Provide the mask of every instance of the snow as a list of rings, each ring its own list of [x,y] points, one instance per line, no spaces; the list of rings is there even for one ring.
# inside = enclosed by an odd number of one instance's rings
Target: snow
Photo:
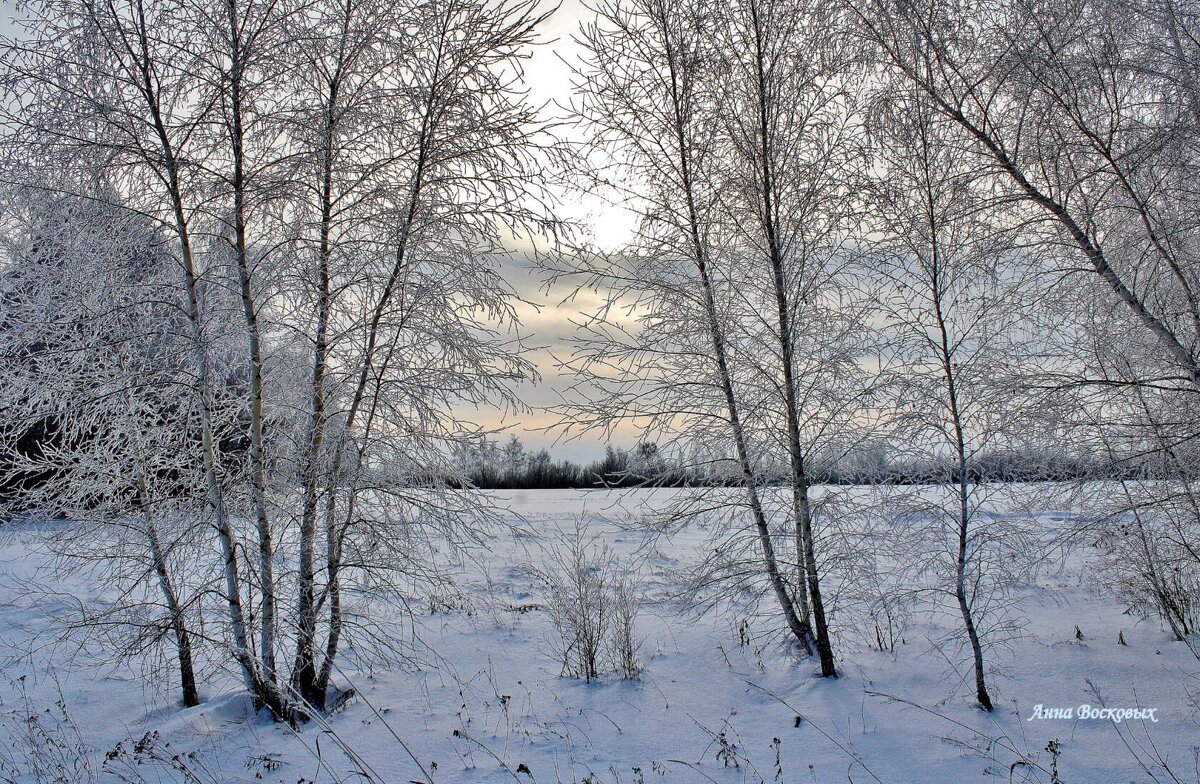
[[[33,526],[7,532],[0,548],[0,643],[3,665],[0,781],[37,781],[27,770],[20,775],[21,711],[51,709],[60,694],[91,755],[91,768],[99,781],[118,780],[113,764],[103,769],[104,753],[154,732],[197,771],[195,781],[356,781],[355,764],[385,783],[425,780],[408,747],[436,782],[903,782],[1050,781],[1049,740],[1059,742],[1058,774],[1065,783],[1171,780],[1149,760],[1156,754],[1184,781],[1200,780],[1199,662],[1154,619],[1140,619],[1114,600],[1093,569],[1094,551],[1083,545],[1058,564],[1041,569],[1036,584],[1011,586],[1012,613],[1024,621],[1020,636],[990,653],[994,715],[973,707],[968,660],[946,638],[955,631],[954,616],[925,611],[912,620],[894,654],[842,639],[839,680],[820,680],[815,659],[800,658],[770,626],[766,601],[759,615],[734,606],[694,611],[677,595],[671,567],[696,559],[706,544],[701,526],[656,542],[628,524],[684,490],[632,491],[533,491],[496,496],[531,535],[509,534],[486,548],[479,566],[464,567],[462,577],[478,600],[468,608],[422,610],[411,628],[423,654],[407,666],[343,673],[338,682],[357,691],[342,711],[296,732],[252,713],[233,683],[207,686],[200,707],[179,709],[166,685],[146,682],[133,668],[103,666],[88,653],[43,644],[55,635],[55,612],[69,614],[72,601],[104,601],[104,590],[83,575],[61,579],[62,606],[30,608],[20,588],[46,565],[36,546],[47,530]],[[529,566],[540,567],[544,544],[580,520],[637,567],[647,604],[639,617],[645,673],[635,682],[609,677],[593,683],[562,677],[546,641],[553,632]],[[1038,704],[1047,708],[1102,704],[1155,709],[1157,721],[1029,720]],[[180,772],[148,763],[136,769],[144,781],[188,781]],[[1063,513],[1046,511],[1036,519],[1048,531],[1061,522]],[[750,645],[739,645],[736,623],[750,621]]]

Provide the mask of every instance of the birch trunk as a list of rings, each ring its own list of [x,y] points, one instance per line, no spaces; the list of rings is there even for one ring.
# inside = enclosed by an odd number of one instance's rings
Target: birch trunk
[[[747,493],[747,499],[759,538],[765,571],[789,629],[807,654],[812,654],[812,634],[806,612],[798,616],[779,568],[770,529],[758,490],[757,477],[750,456],[738,402],[729,367],[724,337],[720,326],[705,244],[702,239],[693,180],[693,170],[685,128],[685,120],[680,91],[677,59],[674,52],[666,19],[660,19],[671,80],[671,99],[672,122],[680,155],[681,184],[687,207],[687,230],[695,264],[700,276],[704,299],[706,324],[718,372],[738,461]]]
[[[347,446],[344,441],[335,448],[329,474],[326,524],[327,562],[330,577],[326,588],[329,605],[329,628],[324,661],[318,671],[315,654],[316,606],[313,589],[301,596],[293,684],[315,708],[323,709],[328,689],[328,680],[337,653],[342,625],[339,583],[336,578],[340,567],[340,545],[333,549],[329,543],[340,542],[340,534],[335,525],[336,491],[340,481]],[[418,141],[415,168],[409,187],[407,208],[398,231],[393,266],[368,321],[366,342],[360,368],[346,417],[343,439],[348,438],[356,421],[367,391],[383,318],[404,272],[413,225],[415,221],[425,177],[432,131],[432,116],[440,72],[440,55],[424,109]],[[315,527],[311,534],[315,540]]]
[[[325,380],[328,358],[328,329],[331,303],[330,274],[332,213],[333,121],[334,105],[337,99],[337,86],[332,84],[324,120],[319,232],[317,325],[314,348],[311,388],[310,433],[306,457],[304,496],[299,543],[298,610],[299,625],[296,664],[293,677],[294,686],[308,703],[323,710],[326,689],[322,687],[315,672],[314,651],[316,620],[315,595],[315,550],[320,472],[319,463],[325,436],[326,417]],[[336,487],[331,485],[328,489],[330,502],[335,499]]]
[[[138,88],[144,100],[158,147],[160,171],[171,209],[175,232],[178,238],[187,304],[186,311],[194,355],[202,448],[201,453],[206,493],[221,551],[225,602],[232,639],[234,660],[238,665],[247,692],[258,702],[268,707],[276,718],[284,718],[286,713],[278,693],[264,688],[252,648],[242,602],[242,580],[237,551],[237,533],[226,511],[219,473],[214,431],[211,377],[199,295],[198,277],[180,173],[179,156],[164,119],[157,82],[153,73],[150,51],[150,37],[145,17],[139,7],[130,55],[134,57]]]
[[[144,530],[151,558],[151,563],[170,616],[170,625],[175,638],[176,653],[180,674],[180,683],[183,705],[189,708],[199,704],[199,699],[194,667],[190,635],[187,630],[178,594],[169,573],[166,555],[154,521],[146,470],[146,461],[140,438],[134,435],[133,439],[136,445],[138,466],[136,482],[138,503],[143,515]],[[129,413],[133,410],[131,392],[126,391],[126,399]],[[127,422],[136,435],[136,422]]]
[[[179,184],[177,162],[157,106],[152,104],[151,111],[158,135],[163,146],[176,231],[179,239],[187,302],[187,312],[196,366],[202,448],[202,460],[207,498],[213,517],[222,553],[226,603],[234,647],[234,657],[241,670],[244,683],[249,693],[256,693],[257,678],[249,642],[241,599],[241,580],[236,547],[237,535],[226,513],[222,489],[217,471],[217,461],[212,421],[212,402],[209,367],[201,317],[196,273],[190,235]]]
[[[966,586],[969,557],[968,547],[971,523],[969,470],[963,421],[961,414],[956,380],[953,368],[947,327],[942,308],[940,289],[936,281],[937,262],[935,259],[934,305],[940,340],[940,356],[955,441],[958,505],[957,514],[957,547],[955,563],[955,594],[972,652],[978,704],[988,712],[994,708],[986,686],[983,652]]]
[[[243,116],[243,79],[246,55],[239,26],[237,0],[226,0],[230,40],[230,69],[227,83],[230,116],[228,126],[232,168],[234,251],[238,269],[240,294],[248,336],[251,377],[249,409],[250,413],[252,496],[258,535],[258,566],[262,608],[259,633],[259,657],[262,669],[260,674],[266,685],[276,682],[275,643],[275,618],[276,602],[273,561],[274,557],[266,495],[266,475],[263,419],[264,415],[263,362],[258,309],[253,288],[253,276],[247,246],[246,215],[246,185]]]
[[[139,499],[144,507],[144,523],[153,566],[171,618],[171,628],[175,637],[177,658],[180,670],[180,681],[183,705],[189,708],[199,704],[199,699],[193,660],[190,634],[187,630],[181,605],[167,566],[166,556],[149,508],[149,501],[144,473],[139,473],[138,482]]]
[[[968,476],[967,445],[950,340],[949,329],[943,307],[943,294],[941,282],[941,247],[938,235],[935,201],[926,171],[925,194],[931,254],[931,298],[939,336],[939,357],[954,436],[955,464],[957,475],[956,490],[958,498],[957,521],[957,548],[955,562],[955,596],[972,651],[978,704],[987,712],[994,708],[986,686],[983,652],[966,586],[969,557],[968,547],[972,517],[970,506],[971,491]],[[923,164],[928,161],[929,147],[923,147]]]
[[[791,315],[782,247],[778,237],[774,175],[772,161],[773,151],[769,134],[770,124],[770,88],[766,71],[762,24],[757,5],[751,2],[750,7],[755,30],[756,95],[757,99],[760,166],[761,213],[776,304],[787,423],[787,436],[795,523],[800,547],[798,557],[803,567],[815,634],[815,640],[823,677],[836,677],[836,671],[816,562],[809,485],[799,427],[799,406],[796,393]]]

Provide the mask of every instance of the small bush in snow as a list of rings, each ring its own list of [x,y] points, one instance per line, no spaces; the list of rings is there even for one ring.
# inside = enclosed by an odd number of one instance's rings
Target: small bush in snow
[[[561,538],[553,547],[545,569],[534,571],[546,590],[546,608],[555,632],[554,653],[562,668],[562,674],[591,681],[606,671],[606,663],[626,678],[636,677],[641,668],[637,658],[639,643],[635,630],[638,601],[635,584],[629,575],[624,574],[616,554],[597,537],[588,535],[584,526],[577,526],[573,532]]]
[[[642,670],[639,653],[641,641],[636,632],[636,620],[640,603],[635,584],[631,577],[624,575],[615,580],[612,587],[612,635],[610,641],[610,652],[613,669],[626,679],[635,679]]]
[[[1173,481],[1128,480],[1110,483],[1097,483],[1088,488],[1097,497],[1088,499],[1088,505],[1101,513],[1079,519],[1080,531],[1089,531],[1100,554],[1097,565],[1100,573],[1095,582],[1110,589],[1136,613],[1144,618],[1158,616],[1176,640],[1183,643],[1200,659],[1200,552],[1195,543],[1200,540],[1200,491],[1193,480]]]

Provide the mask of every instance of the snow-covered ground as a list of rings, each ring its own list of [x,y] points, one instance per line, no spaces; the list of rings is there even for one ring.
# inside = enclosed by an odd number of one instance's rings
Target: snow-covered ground
[[[299,733],[248,714],[248,704],[232,685],[226,693],[210,683],[199,708],[179,709],[169,689],[59,647],[29,651],[30,641],[53,637],[54,606],[32,610],[19,598],[21,582],[40,566],[35,528],[7,533],[0,549],[0,643],[4,648],[0,737],[0,780],[38,781],[24,758],[31,735],[46,727],[63,748],[87,747],[90,771],[78,760],[63,762],[69,773],[40,780],[218,781],[358,781],[356,765],[380,781],[493,782],[905,782],[1050,781],[1054,764],[1063,783],[1172,781],[1157,759],[1182,781],[1200,781],[1200,662],[1153,619],[1140,619],[1115,600],[1093,568],[1094,553],[1086,545],[1037,571],[1037,583],[1010,585],[1008,615],[1022,621],[1019,635],[991,653],[994,714],[974,708],[967,661],[946,638],[956,630],[952,614],[916,612],[893,651],[877,651],[859,634],[839,639],[840,679],[821,680],[814,660],[798,657],[770,624],[766,600],[759,615],[732,605],[694,612],[676,590],[675,571],[698,558],[707,544],[702,526],[657,541],[631,528],[647,505],[660,507],[681,490],[609,492],[539,491],[507,494],[503,502],[532,535],[507,535],[486,550],[479,566],[463,570],[477,603],[420,606],[411,626],[425,648],[420,663],[346,673],[358,695],[323,725],[310,724]],[[538,567],[545,544],[582,521],[636,569],[646,603],[638,619],[645,672],[635,681],[607,677],[593,683],[562,677],[549,645],[553,632],[538,582],[527,567]],[[1153,710],[1156,721],[1079,719],[1080,704]],[[81,578],[61,585],[64,617],[74,601],[103,601],[103,588]],[[1031,718],[1037,706],[1074,709],[1072,719]],[[141,750],[158,749],[159,761],[137,765],[136,741],[157,732]],[[1035,520],[1049,530],[1063,521],[1062,513],[1043,512]],[[124,752],[105,763],[105,754],[124,741]],[[44,710],[35,728],[26,714]],[[72,724],[61,721],[60,697]],[[1057,740],[1057,760],[1046,748]]]

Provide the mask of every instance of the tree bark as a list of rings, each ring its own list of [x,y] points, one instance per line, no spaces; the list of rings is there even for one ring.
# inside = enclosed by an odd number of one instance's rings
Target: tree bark
[[[692,166],[685,126],[685,120],[680,91],[678,69],[667,20],[662,17],[661,23],[671,81],[672,122],[680,155],[681,183],[687,206],[688,223],[687,230],[695,264],[700,276],[704,299],[707,329],[717,367],[739,466],[742,473],[752,517],[759,537],[763,560],[768,579],[790,630],[807,655],[812,653],[812,634],[807,617],[798,616],[779,569],[769,526],[758,490],[757,476],[752,464],[741,418],[740,409],[728,364],[726,347],[719,321],[705,244],[701,237],[701,229],[695,197]]]
[[[262,609],[260,621],[259,657],[262,667],[261,676],[268,684],[276,681],[276,664],[275,660],[276,602],[273,561],[273,543],[266,498],[266,460],[264,442],[264,422],[263,358],[257,305],[253,288],[253,277],[247,245],[246,214],[247,187],[245,169],[243,110],[243,81],[246,53],[243,47],[236,0],[226,0],[230,40],[230,70],[228,76],[229,121],[227,126],[233,169],[231,185],[233,193],[233,247],[238,267],[240,294],[247,331],[250,357],[251,384],[249,407],[250,416],[252,491],[258,537],[258,566]]]
[[[759,154],[761,158],[761,204],[763,225],[776,302],[786,412],[788,445],[794,513],[801,550],[798,554],[804,569],[815,634],[815,640],[823,677],[833,677],[837,675],[816,562],[811,503],[799,425],[799,405],[797,400],[789,297],[786,285],[785,262],[778,234],[770,133],[769,88],[766,71],[762,24],[757,5],[751,1],[750,7],[755,30],[756,93],[758,109]]]

